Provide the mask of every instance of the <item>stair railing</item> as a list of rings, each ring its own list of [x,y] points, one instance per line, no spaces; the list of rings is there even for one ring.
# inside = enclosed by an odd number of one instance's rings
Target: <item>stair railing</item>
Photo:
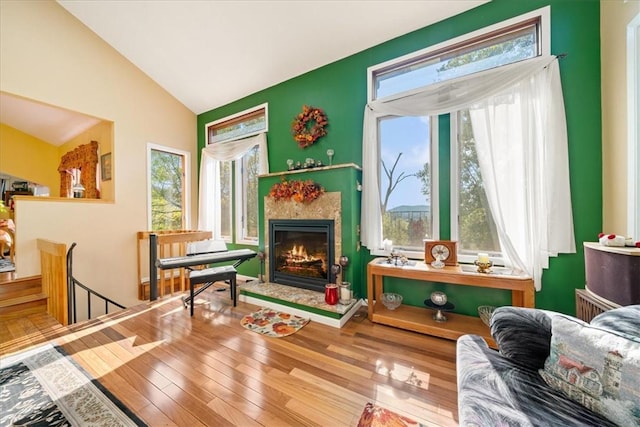
[[[124,310],[126,307],[95,291],[84,285],[80,281],[73,277],[72,270],[72,252],[76,245],[75,241],[69,249],[67,253],[67,276],[68,298],[68,318],[70,323],[77,323],[76,288],[80,288],[87,292],[87,311],[88,319],[92,319],[91,302],[92,296],[96,297],[104,301],[105,307],[104,305],[105,314],[109,314],[109,306],[112,305]]]

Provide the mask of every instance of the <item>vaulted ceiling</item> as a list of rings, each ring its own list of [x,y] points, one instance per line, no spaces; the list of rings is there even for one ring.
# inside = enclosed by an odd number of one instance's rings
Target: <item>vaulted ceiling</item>
[[[296,0],[157,0],[135,1],[95,0],[91,1],[58,0],[58,3],[196,114],[215,108],[412,31],[458,14],[485,3],[490,0]],[[0,116],[3,123],[57,145],[75,136],[95,124],[95,118],[35,103],[0,93]]]

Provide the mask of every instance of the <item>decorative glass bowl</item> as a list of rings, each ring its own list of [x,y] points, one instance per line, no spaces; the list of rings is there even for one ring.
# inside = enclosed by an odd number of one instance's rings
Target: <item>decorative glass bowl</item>
[[[480,318],[485,325],[490,326],[490,322],[492,315],[496,308],[496,307],[492,306],[484,305],[478,307],[478,313]]]
[[[394,310],[401,305],[403,299],[402,295],[395,293],[382,293],[381,298],[382,302],[385,307],[390,310]]]

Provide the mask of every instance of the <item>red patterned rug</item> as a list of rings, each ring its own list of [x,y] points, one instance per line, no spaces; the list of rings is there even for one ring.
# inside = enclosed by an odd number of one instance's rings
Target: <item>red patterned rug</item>
[[[308,319],[280,312],[267,308],[263,308],[258,311],[245,316],[241,321],[241,325],[245,328],[257,333],[271,337],[282,337],[290,335],[298,331],[310,321]]]
[[[388,409],[376,405],[372,403],[367,403],[358,422],[357,427],[419,427],[423,425],[411,419],[396,413]]]

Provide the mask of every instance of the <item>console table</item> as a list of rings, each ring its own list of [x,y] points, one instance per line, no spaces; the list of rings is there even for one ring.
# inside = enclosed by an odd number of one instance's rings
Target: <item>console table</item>
[[[367,265],[367,273],[368,317],[370,321],[448,339],[455,340],[462,335],[471,333],[483,336],[490,346],[496,347],[495,341],[491,338],[489,328],[477,317],[447,312],[447,321],[442,323],[434,321],[431,317],[432,311],[426,308],[403,305],[394,310],[388,310],[377,297],[383,293],[384,277],[390,277],[428,281],[458,285],[511,290],[512,294],[512,305],[533,308],[535,303],[535,294],[533,280],[528,276],[521,276],[505,274],[483,274],[475,272],[475,266],[459,266],[436,269],[422,262],[418,262],[410,266],[397,266],[386,263],[386,258],[376,258]]]

